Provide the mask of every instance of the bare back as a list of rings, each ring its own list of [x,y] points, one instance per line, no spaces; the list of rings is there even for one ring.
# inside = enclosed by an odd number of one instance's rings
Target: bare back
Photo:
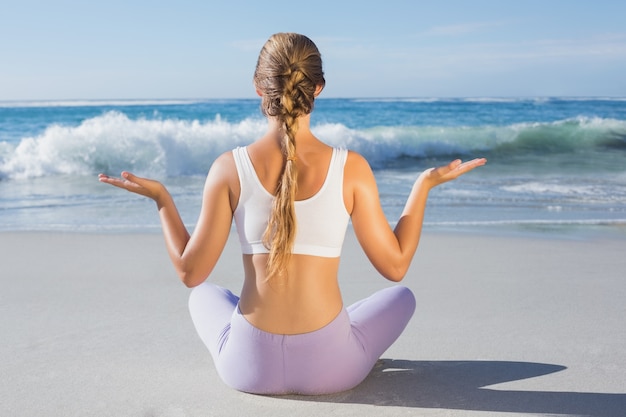
[[[239,306],[246,319],[256,327],[269,332],[283,334],[298,334],[317,330],[330,322],[337,316],[343,305],[337,279],[339,257],[327,257],[293,254],[287,270],[286,279],[278,279],[268,283],[266,276],[267,254],[243,254],[245,278]],[[295,200],[305,200],[317,194],[326,180],[332,155],[332,148],[312,137],[299,143],[297,163],[298,173],[298,192]],[[283,157],[275,141],[261,139],[248,147],[248,152],[258,178],[265,189],[272,194],[281,173]]]

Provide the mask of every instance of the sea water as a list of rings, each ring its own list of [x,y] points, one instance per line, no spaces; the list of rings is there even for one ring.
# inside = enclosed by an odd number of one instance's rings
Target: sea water
[[[425,220],[425,229],[486,231],[499,230],[606,229],[625,237],[626,221],[626,98],[392,99],[318,99],[312,118],[312,131],[326,143],[359,152],[369,160],[377,179],[382,206],[391,225],[397,221],[415,178],[424,170],[456,158],[488,157],[488,164],[455,181],[440,186],[431,192]],[[153,202],[96,181],[99,172],[117,176],[123,169],[163,181],[171,191],[185,221],[192,229],[199,213],[204,178],[214,159],[223,152],[250,143],[263,134],[267,124],[260,111],[258,99],[224,100],[159,100],[0,102],[0,231],[52,231],[131,232],[159,231],[159,222]]]

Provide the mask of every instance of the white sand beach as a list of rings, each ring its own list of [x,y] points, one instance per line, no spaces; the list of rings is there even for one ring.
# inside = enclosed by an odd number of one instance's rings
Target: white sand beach
[[[5,416],[361,416],[500,416],[565,415],[612,417],[626,416],[626,240],[619,238],[574,238],[486,236],[434,233],[425,234],[408,276],[402,281],[416,293],[418,310],[406,330],[364,382],[352,391],[321,397],[265,397],[237,392],[224,385],[216,374],[210,356],[195,333],[187,311],[188,289],[178,282],[159,234],[32,233],[0,233],[0,330],[0,415]],[[389,284],[370,267],[351,233],[347,235],[340,280],[347,305]],[[233,236],[210,280],[238,291],[242,276],[237,239]]]

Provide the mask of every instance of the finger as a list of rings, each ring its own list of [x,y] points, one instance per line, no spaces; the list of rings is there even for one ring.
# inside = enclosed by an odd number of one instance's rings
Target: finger
[[[101,173],[98,177],[99,181],[105,183],[112,185],[116,187],[124,189],[128,191],[135,192],[142,187],[138,184],[128,179],[124,178],[118,178],[109,176]]]
[[[125,179],[133,182],[137,182],[140,178],[130,172],[126,171],[124,171],[121,173],[121,177]]]
[[[446,165],[444,165],[434,168],[431,169],[431,173],[435,174],[436,176],[443,177],[454,171],[458,169],[461,164],[462,161],[459,159],[457,159],[452,161]]]
[[[472,169],[479,166],[485,165],[487,161],[485,158],[477,158],[472,160],[464,163],[459,166],[461,168],[468,168]]]
[[[101,182],[107,183],[111,183],[115,182],[115,178],[114,178],[102,173],[98,175],[98,180]]]
[[[123,178],[129,182],[130,182],[139,186],[144,187],[148,186],[151,182],[149,179],[137,176],[130,172],[126,171],[125,171],[121,173],[122,178]]]
[[[475,158],[475,159],[465,162],[465,164],[474,165],[483,165],[487,162],[486,158]]]
[[[127,181],[117,178],[111,177],[104,175],[99,175],[99,181],[105,183],[115,186],[119,188],[128,189],[129,184]]]
[[[477,158],[470,161],[465,162],[461,164],[456,167],[455,172],[459,175],[465,174],[466,173],[480,166],[485,165],[487,159],[483,158]]]

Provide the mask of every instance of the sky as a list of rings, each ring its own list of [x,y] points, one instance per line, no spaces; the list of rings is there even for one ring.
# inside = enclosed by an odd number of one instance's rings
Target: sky
[[[626,0],[585,0],[418,1],[301,1],[113,0],[101,1],[37,0],[0,0],[0,100],[135,99],[171,99],[254,98],[252,76],[259,50],[270,35],[276,32],[300,32],[312,38],[322,53],[327,84],[322,97],[455,97],[626,96]]]

